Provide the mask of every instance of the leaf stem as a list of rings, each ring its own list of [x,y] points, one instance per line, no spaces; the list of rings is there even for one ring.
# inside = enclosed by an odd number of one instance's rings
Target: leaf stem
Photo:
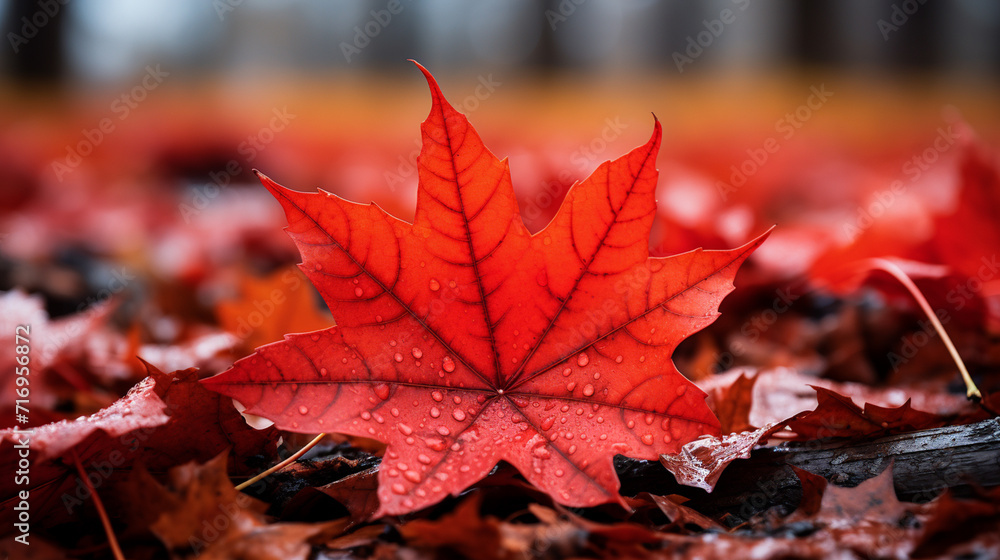
[[[321,433],[298,451],[284,460],[261,473],[235,486],[236,490],[240,491],[250,486],[283,468],[296,460],[306,453],[310,449],[319,443],[327,434]]]
[[[117,560],[125,560],[124,556],[112,528],[105,509],[94,487],[91,483],[83,466],[75,450],[72,453],[72,457],[80,477],[92,499],[101,521],[114,557]]]
[[[979,401],[982,399],[982,395],[972,379],[965,365],[953,343],[936,314],[920,290],[905,272],[896,264],[888,259],[880,258],[874,258],[869,260],[874,267],[882,270],[888,273],[898,280],[912,295],[926,315],[942,340],[956,364],[967,388],[967,399]]]

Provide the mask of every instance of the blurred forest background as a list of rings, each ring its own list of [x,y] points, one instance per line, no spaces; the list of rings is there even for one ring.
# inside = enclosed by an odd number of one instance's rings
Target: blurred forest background
[[[201,391],[136,453],[132,450],[99,490],[131,558],[165,558],[172,543],[155,539],[148,519],[140,534],[121,531],[134,523],[133,505],[149,516],[148,502],[114,490],[136,462],[161,475],[187,460],[207,461],[230,445],[199,431],[248,430],[230,405],[196,383],[285,334],[326,328],[336,319],[301,273],[280,206],[253,176],[255,167],[290,189],[330,192],[411,219],[416,201],[419,125],[431,108],[426,82],[408,58],[426,66],[496,155],[508,159],[524,222],[533,233],[546,226],[573,182],[648,140],[656,114],[664,129],[651,255],[736,247],[778,226],[745,264],[715,323],[684,341],[673,356],[680,370],[748,426],[782,422],[803,411],[823,408],[813,384],[868,404],[934,421],[917,427],[872,423],[876,430],[904,431],[984,420],[987,410],[970,403],[956,365],[910,293],[872,266],[873,258],[897,258],[940,317],[983,394],[1000,401],[1000,158],[1000,3],[982,0],[715,0],[700,2],[637,0],[143,0],[0,0],[0,429],[16,426],[15,328],[31,324],[30,415],[20,415],[21,427],[71,420],[115,404],[151,372],[136,357],[164,371],[157,383]],[[32,488],[32,536],[84,557],[104,557],[108,545],[93,513],[74,513],[56,496],[73,482],[69,458],[57,455],[31,467],[51,499]],[[973,507],[948,497],[937,501],[928,536],[943,535],[953,557],[996,557],[996,490]],[[864,557],[916,557],[918,529],[909,513],[871,525],[844,518],[844,532],[860,531]],[[288,498],[304,484],[291,473],[259,493],[283,521],[364,518],[348,499],[328,498],[311,510]],[[306,458],[351,459],[322,485],[366,468],[359,495],[371,507],[380,443],[332,435]],[[824,543],[814,557],[829,557],[853,540],[793,523],[780,530],[768,522],[754,537],[774,544],[773,557],[803,556],[801,542]],[[665,510],[679,546],[729,556],[747,534],[690,531],[690,519]],[[666,546],[662,522],[635,518],[608,542],[606,527],[586,519],[583,531],[617,547]],[[967,480],[966,473],[915,458],[907,464],[944,480],[905,498],[922,502]],[[486,513],[516,517],[540,499],[521,486],[501,486]],[[462,508],[441,519],[442,534],[464,539],[476,554],[485,550],[478,530],[454,529],[479,519]],[[274,463],[264,451],[233,449],[229,474],[244,478]],[[404,546],[397,534],[377,523],[366,528],[363,546],[382,551]],[[549,518],[533,509],[539,523],[502,522],[549,549]],[[308,442],[306,434],[279,432],[284,455]],[[974,484],[996,479],[996,465],[955,459],[979,470]],[[278,431],[252,432],[261,447],[278,454]],[[71,442],[64,434],[84,421],[51,426],[52,441]],[[851,493],[856,504],[895,504],[892,486],[875,502]],[[10,476],[1,515],[17,503]],[[89,469],[108,451],[87,446]],[[740,365],[760,372],[753,382],[738,379]],[[430,533],[417,517],[406,539]],[[357,547],[362,540],[328,546],[329,550]],[[233,545],[258,546],[236,534]],[[981,514],[992,526],[970,524]]]
[[[508,158],[528,228],[543,228],[570,184],[649,137],[653,113],[664,123],[659,218],[651,241],[655,254],[736,246],[776,223],[779,229],[750,262],[769,280],[792,281],[838,250],[853,250],[858,231],[924,243],[934,234],[933,214],[956,206],[954,126],[967,127],[992,146],[1000,133],[1000,5],[986,1],[924,2],[916,0],[659,2],[647,0],[457,1],[208,1],[42,0],[0,3],[4,44],[0,51],[0,290],[24,289],[54,319],[114,299],[116,326],[133,338],[106,342],[121,357],[120,390],[139,377],[134,345],[177,345],[222,327],[231,332],[248,323],[252,309],[224,324],[219,306],[246,291],[245,278],[263,278],[298,261],[278,206],[252,176],[253,167],[298,190],[320,187],[355,201],[374,201],[401,218],[413,216],[419,126],[429,107],[425,83],[408,59],[416,59],[436,74],[450,100],[469,116],[495,154]],[[870,227],[873,195],[902,179],[906,194]],[[722,335],[705,367],[728,368]],[[879,237],[876,253],[905,251]],[[203,357],[159,366],[206,366]],[[877,358],[886,376],[885,350]]]

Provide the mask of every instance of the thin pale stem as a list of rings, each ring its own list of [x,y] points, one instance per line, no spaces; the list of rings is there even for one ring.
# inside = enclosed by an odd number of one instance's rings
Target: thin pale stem
[[[83,483],[92,499],[108,539],[109,544],[113,555],[116,560],[125,560],[124,556],[112,528],[104,506],[86,473],[77,454],[73,450],[72,455],[75,465]]]
[[[321,433],[298,451],[284,460],[263,472],[234,487],[237,490],[242,490],[250,486],[285,467],[295,461],[303,455],[310,449],[319,443],[327,434]]]
[[[972,379],[962,359],[935,312],[919,289],[906,273],[896,264],[889,260],[881,258],[874,258],[870,260],[874,267],[882,270],[888,273],[898,280],[912,295],[926,315],[950,353],[958,368],[967,388],[967,398],[981,401],[982,395]]]

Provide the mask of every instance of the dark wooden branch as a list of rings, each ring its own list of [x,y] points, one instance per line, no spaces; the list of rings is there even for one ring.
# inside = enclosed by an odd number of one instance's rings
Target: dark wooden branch
[[[888,436],[865,442],[824,441],[784,444],[780,446],[754,450],[750,459],[734,461],[726,470],[712,493],[679,485],[662,465],[654,461],[639,461],[618,456],[615,464],[622,482],[622,494],[631,495],[645,491],[657,494],[680,494],[691,499],[689,505],[707,514],[717,516],[730,513],[730,524],[738,524],[754,515],[776,506],[788,511],[795,510],[801,497],[799,481],[789,465],[820,475],[839,486],[854,486],[884,470],[892,460],[894,467],[894,485],[898,497],[904,501],[927,502],[948,487],[963,493],[973,488],[1000,485],[1000,418],[973,424],[947,427]]]

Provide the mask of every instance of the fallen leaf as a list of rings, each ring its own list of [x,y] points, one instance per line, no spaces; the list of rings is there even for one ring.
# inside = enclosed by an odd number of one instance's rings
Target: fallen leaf
[[[197,371],[192,369],[167,374],[147,365],[150,376],[138,384],[124,397],[107,408],[89,416],[42,426],[27,434],[10,429],[0,431],[0,441],[5,445],[29,445],[31,462],[30,483],[15,483],[14,476],[0,483],[0,515],[7,518],[13,515],[19,491],[30,490],[32,513],[45,519],[32,529],[41,531],[80,515],[81,508],[89,506],[89,493],[73,466],[72,452],[77,454],[99,494],[139,460],[152,469],[164,469],[187,460],[205,460],[230,447],[234,473],[256,471],[255,455],[265,460],[275,453],[276,439],[274,429],[258,431],[249,428],[227,400],[203,388],[198,382]],[[17,452],[2,457],[2,466],[15,473],[18,459]]]
[[[419,549],[427,549],[446,556],[456,554],[460,557],[469,558],[495,559],[500,560],[514,557],[503,548],[499,521],[492,517],[480,515],[481,495],[473,492],[454,509],[437,520],[417,519],[400,526],[399,531],[409,545]]]
[[[719,420],[722,433],[729,433],[746,431],[754,429],[749,420],[750,411],[753,403],[753,388],[756,381],[756,376],[748,376],[742,373],[731,385],[714,389],[709,394],[708,403]]]
[[[699,388],[709,393],[732,385],[739,376],[756,372],[756,381],[753,388],[752,403],[749,420],[752,425],[761,426],[766,424],[784,422],[801,413],[815,410],[818,404],[816,386],[881,407],[901,407],[909,399],[916,408],[944,416],[966,413],[972,409],[963,394],[950,394],[943,391],[923,388],[918,386],[898,387],[873,387],[864,384],[849,382],[837,382],[805,374],[791,368],[776,368],[757,371],[753,368],[741,368],[698,381]]]
[[[263,524],[268,504],[236,491],[228,478],[225,455],[219,455],[203,465],[191,462],[169,469],[165,486],[160,486],[151,478],[144,482],[153,497],[141,502],[151,509],[160,511],[150,528],[169,550],[194,548],[197,553],[231,530],[239,531],[243,516],[253,524]]]
[[[168,472],[166,485],[161,486],[151,479],[143,483],[147,493],[146,507],[158,512],[157,520],[149,527],[173,555],[185,556],[192,552],[205,559],[221,559],[240,558],[250,560],[306,559],[313,550],[308,541],[332,528],[340,528],[335,524],[267,523],[264,512],[269,505],[237,491],[228,478],[225,453],[202,465],[193,462],[174,467]]]
[[[724,469],[734,460],[748,458],[754,447],[777,431],[783,428],[783,423],[773,423],[758,429],[719,436],[708,436],[697,439],[684,445],[678,453],[660,455],[660,463],[673,474],[679,484],[701,488],[709,492],[713,490]]]
[[[232,351],[239,341],[233,334],[217,331],[196,336],[181,343],[167,345],[145,344],[140,346],[137,355],[141,360],[165,371],[171,371],[184,369],[192,366],[215,371],[222,368],[212,367],[222,362],[228,362],[232,360]]]
[[[828,485],[827,480],[823,477],[809,472],[794,466],[790,465],[793,471],[800,480],[802,491],[802,496],[797,511],[801,515],[806,517],[815,515],[821,508],[823,495]]]
[[[958,498],[949,489],[927,504],[915,557],[960,557],[959,551],[953,551],[952,547],[968,543],[974,545],[979,544],[980,550],[987,551],[990,543],[984,543],[982,537],[991,534],[996,535],[1000,526],[1000,492],[996,488],[971,497]],[[996,541],[993,542],[993,550],[998,550]]]
[[[800,439],[818,439],[834,437],[865,437],[925,429],[944,425],[946,420],[934,414],[913,409],[909,400],[898,408],[887,408],[867,403],[863,410],[853,403],[851,398],[822,387],[813,386],[817,393],[818,403],[816,410],[795,416],[787,424],[790,429],[798,434]]]
[[[824,491],[819,509],[814,518],[832,528],[848,528],[862,522],[892,525],[896,524],[908,510],[897,498],[893,486],[892,462],[878,475],[868,479],[856,486],[851,488],[828,485]]]
[[[649,496],[670,522],[680,527],[694,526],[702,530],[706,530],[711,529],[721,531],[725,529],[716,521],[686,506],[682,503],[678,503],[672,500],[667,496],[663,496],[649,495]]]
[[[240,295],[237,299],[223,301],[217,304],[216,313],[223,329],[240,339],[239,347],[246,352],[265,344],[281,340],[285,333],[314,331],[325,328],[333,324],[332,318],[327,314],[321,313],[314,298],[315,293],[299,270],[291,268],[277,271],[260,280],[247,274],[241,277]]]
[[[358,523],[371,518],[379,508],[377,492],[379,466],[377,465],[361,471],[351,474],[335,482],[315,488],[319,491],[333,498],[347,509],[352,522]]]
[[[377,439],[388,444],[379,479],[380,515],[405,514],[455,495],[487,475],[500,459],[510,462],[533,484],[568,506],[587,506],[621,501],[612,459],[618,453],[651,460],[701,435],[716,433],[718,424],[699,391],[675,369],[670,355],[684,337],[712,322],[739,266],[767,235],[731,251],[693,251],[664,259],[648,257],[648,237],[655,210],[656,156],[662,137],[658,122],[649,142],[619,159],[601,164],[591,177],[571,189],[553,221],[540,233],[531,236],[520,219],[507,165],[490,153],[466,119],[446,102],[431,74],[424,71],[432,92],[432,111],[424,125],[415,223],[405,223],[374,206],[351,203],[330,194],[293,192],[260,175],[263,183],[281,203],[289,220],[289,231],[303,255],[302,268],[334,311],[338,326],[265,346],[218,376],[205,380],[206,386],[236,399],[251,413],[274,420],[278,427],[299,433],[339,432]]]
[[[344,550],[364,546],[370,546],[376,543],[379,537],[383,535],[388,527],[385,525],[376,524],[372,525],[367,525],[349,533],[340,536],[330,540],[325,543],[325,548],[332,550]],[[372,557],[377,557],[373,554]]]
[[[97,305],[83,312],[50,321],[41,297],[15,290],[0,294],[0,342],[7,350],[0,354],[0,410],[3,414],[0,426],[15,426],[15,402],[19,397],[16,371],[21,370],[31,372],[30,398],[32,414],[27,415],[28,421],[17,424],[23,428],[34,426],[39,419],[48,419],[45,413],[57,407],[60,394],[67,391],[58,387],[69,383],[71,389],[79,392],[92,390],[87,381],[69,372],[60,380],[48,369],[57,363],[63,355],[80,351],[80,346],[87,335],[106,321],[112,304],[106,303]],[[17,352],[18,347],[26,348],[26,353]]]

